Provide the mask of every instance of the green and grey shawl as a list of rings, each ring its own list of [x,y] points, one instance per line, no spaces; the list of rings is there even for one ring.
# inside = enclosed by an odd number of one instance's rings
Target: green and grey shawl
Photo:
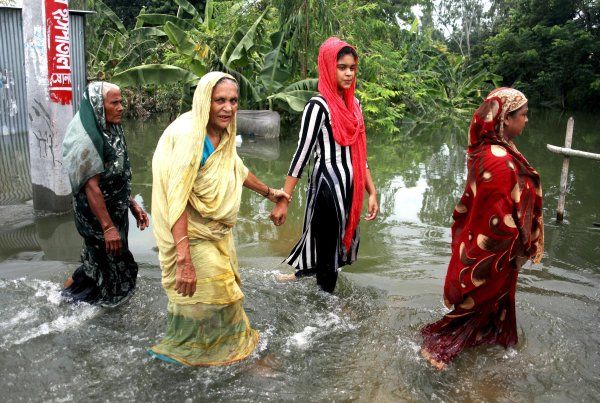
[[[103,93],[104,82],[92,82],[87,87],[79,107],[79,111],[68,125],[62,145],[63,165],[69,177],[73,194],[77,194],[90,178],[105,171],[105,162],[108,158],[108,154],[113,151],[106,139],[116,136],[123,137],[123,130],[121,125],[106,124]]]

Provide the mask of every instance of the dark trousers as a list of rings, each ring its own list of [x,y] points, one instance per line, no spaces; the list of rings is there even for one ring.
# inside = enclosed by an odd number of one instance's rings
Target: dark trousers
[[[332,293],[335,288],[338,275],[336,268],[336,261],[338,257],[337,247],[339,243],[340,226],[335,206],[334,198],[333,194],[327,185],[323,183],[319,190],[316,201],[312,222],[317,259],[317,265],[315,268],[317,284],[325,291]]]

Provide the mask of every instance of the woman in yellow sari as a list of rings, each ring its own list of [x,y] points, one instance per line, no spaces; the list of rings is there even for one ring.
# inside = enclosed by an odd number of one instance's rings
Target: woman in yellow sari
[[[235,145],[238,84],[230,74],[212,71],[201,78],[194,95],[192,110],[179,116],[164,132],[159,141],[152,161],[153,179],[152,204],[153,228],[159,250],[159,259],[162,272],[162,283],[168,298],[168,326],[163,340],[149,350],[150,355],[164,360],[194,366],[225,365],[244,359],[253,351],[258,341],[258,332],[252,329],[243,307],[244,296],[241,290],[237,259],[232,233],[240,205],[242,185],[276,202],[283,197],[290,199],[284,191],[269,188],[248,171],[236,152]]]

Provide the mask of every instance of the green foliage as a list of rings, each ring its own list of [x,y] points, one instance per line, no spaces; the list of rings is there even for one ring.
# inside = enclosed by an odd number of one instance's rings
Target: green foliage
[[[273,108],[284,113],[284,119],[302,112],[305,103],[316,92],[317,82],[316,60],[320,44],[331,35],[338,35],[355,46],[359,54],[357,96],[361,103],[369,131],[389,135],[399,133],[401,122],[429,122],[434,119],[444,119],[463,125],[481,99],[481,91],[488,90],[498,79],[478,64],[469,64],[465,58],[448,50],[435,31],[423,28],[412,14],[411,7],[415,2],[400,0],[343,0],[327,1],[319,0],[205,1],[202,11],[187,0],[177,0],[177,13],[162,14],[149,9],[142,9],[136,19],[135,29],[123,31],[116,17],[100,5],[97,10],[104,19],[95,57],[90,58],[92,69],[122,85],[143,88],[151,92],[165,84],[170,85],[181,98],[183,110],[190,106],[193,82],[208,71],[217,70],[228,71],[240,82],[241,108]],[[144,48],[152,44],[154,49]]]
[[[600,105],[600,35],[600,3],[596,1],[550,0],[493,0],[486,22],[488,30],[487,34],[480,37],[474,45],[475,50],[473,58],[482,62],[502,78],[501,83],[510,86],[514,86],[525,92],[532,105],[539,105],[569,109],[598,109]]]
[[[126,86],[142,86],[160,83],[166,85],[184,83],[191,83],[196,82],[200,77],[187,70],[175,66],[158,64],[138,66],[128,69],[117,74],[112,77],[111,81],[119,85]]]
[[[88,77],[98,79],[108,79],[118,72],[143,63],[156,62],[160,56],[155,52],[161,37],[166,36],[162,30],[155,28],[139,28],[127,30],[117,15],[104,3],[100,0],[95,0],[96,14],[88,25],[92,30],[87,46]]]
[[[541,105],[576,108],[599,107],[600,91],[594,85],[600,78],[600,38],[587,31],[576,21],[567,21],[560,25],[536,25],[531,28],[522,26],[517,30],[505,28],[486,42],[484,59],[498,74],[502,75],[504,83],[516,85],[525,92],[533,102]]]
[[[132,29],[135,25],[137,17],[141,11],[147,14],[162,14],[177,15],[181,6],[183,12],[187,12],[188,4],[201,12],[204,10],[206,0],[201,0],[183,1],[179,2],[175,1],[153,0],[104,0],[104,2],[121,20],[127,29]],[[99,9],[93,4],[96,10]],[[97,1],[92,0],[93,3]]]
[[[300,103],[304,104],[312,95],[316,86],[315,80],[304,80],[295,87],[291,77],[289,57],[286,51],[282,33],[274,32],[272,36],[279,46],[271,50],[265,44],[266,29],[272,18],[269,14],[273,9],[246,8],[242,18],[239,13],[244,5],[227,2],[217,4],[209,0],[206,4],[205,19],[199,17],[199,12],[192,9],[189,3],[179,2],[187,13],[196,17],[191,19],[185,19],[175,16],[163,16],[139,14],[137,26],[141,29],[147,25],[158,25],[168,40],[163,65],[140,65],[114,76],[117,80],[132,85],[143,85],[163,83],[167,80],[178,80],[185,82],[208,71],[216,69],[228,71],[238,79],[241,89],[242,102],[245,107],[276,107],[282,111],[301,112]],[[188,91],[184,91],[183,106],[188,105],[190,96]],[[152,71],[152,75],[138,75]],[[219,20],[219,12],[223,13]],[[190,75],[183,74],[186,70]]]
[[[445,44],[434,38],[434,31],[418,28],[418,19],[414,17],[403,23],[403,28],[391,25],[386,16],[386,10],[374,3],[353,0],[345,3],[339,13],[353,16],[345,20],[344,29],[347,41],[356,45],[359,56],[359,77],[357,94],[361,102],[367,124],[373,131],[390,134],[400,133],[400,121],[417,123],[445,119],[458,126],[463,125],[480,101],[482,90],[490,89],[499,78],[480,66],[469,65],[464,57],[448,51]],[[396,5],[394,11],[400,15],[403,10]]]

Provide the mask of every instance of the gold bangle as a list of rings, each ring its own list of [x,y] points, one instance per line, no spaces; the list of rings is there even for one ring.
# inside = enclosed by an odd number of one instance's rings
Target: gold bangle
[[[176,242],[175,246],[176,246],[180,243],[185,239],[187,238],[188,239],[190,238],[186,235],[187,236],[182,236],[184,237],[180,238],[180,240]]]
[[[112,229],[117,229],[113,226],[108,227],[107,229],[103,230],[103,232],[104,234],[111,230]]]

